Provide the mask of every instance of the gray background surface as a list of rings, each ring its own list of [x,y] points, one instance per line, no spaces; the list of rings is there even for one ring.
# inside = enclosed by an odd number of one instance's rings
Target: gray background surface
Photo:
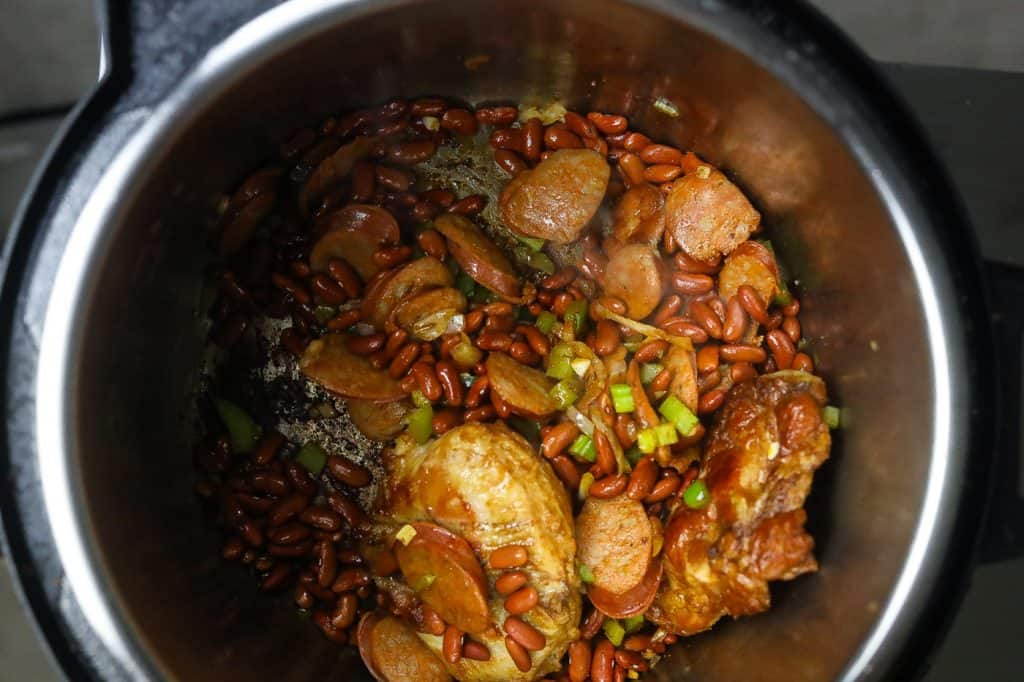
[[[60,111],[89,89],[99,69],[93,4],[85,0],[0,0],[0,233],[4,233],[34,166],[61,121]],[[886,61],[1024,72],[1024,0],[813,0],[815,4],[847,31],[873,58]],[[983,566],[976,572],[972,589],[930,674],[930,682],[1021,679],[1024,675],[1024,654],[1015,661],[1004,652],[1019,650],[1017,615],[1024,611],[1024,560]],[[6,565],[0,560],[0,680],[54,680],[60,678],[41,649],[16,600]],[[974,140],[949,138],[959,131],[930,128],[941,152],[953,154],[958,146],[968,148]],[[1019,120],[1019,113],[1006,112],[1009,120]],[[1024,150],[1018,149],[1010,157],[1020,159]]]

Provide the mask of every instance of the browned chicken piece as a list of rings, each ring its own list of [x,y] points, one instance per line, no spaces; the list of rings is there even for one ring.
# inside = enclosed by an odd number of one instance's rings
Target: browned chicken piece
[[[760,224],[760,214],[752,206],[744,194],[721,172],[708,166],[701,166],[675,182],[666,200],[666,228],[680,248],[697,261],[709,262],[719,256],[727,254],[748,238],[752,231]]]
[[[618,249],[609,260],[601,282],[605,294],[622,300],[627,305],[627,315],[633,319],[640,320],[648,316],[657,306],[663,296],[666,270],[658,251],[653,247],[646,244],[630,244]]]
[[[581,610],[580,583],[574,564],[576,549],[572,512],[567,492],[552,470],[523,437],[502,424],[467,423],[420,447],[402,435],[386,458],[387,489],[377,515],[380,528],[396,537],[399,525],[408,523],[416,534],[397,552],[404,578],[411,581],[420,598],[444,615],[446,622],[458,623],[491,653],[488,661],[463,658],[456,664],[444,663],[450,674],[463,682],[528,682],[556,670],[570,642],[575,639]],[[528,583],[538,591],[538,604],[520,617],[544,636],[544,646],[530,653],[532,667],[527,673],[518,669],[505,647],[503,625],[508,614],[503,597],[494,590],[494,581],[504,573],[489,564],[492,553],[510,545],[526,548],[526,560],[518,569],[529,575]],[[422,633],[418,636],[441,658],[442,638]],[[431,581],[420,581],[425,574],[436,577]]]
[[[732,388],[709,433],[699,477],[708,486],[710,502],[699,510],[680,505],[670,518],[665,533],[665,580],[647,616],[663,627],[678,634],[691,635],[710,628],[720,617],[750,615],[766,610],[770,604],[768,581],[791,579],[818,568],[812,553],[813,540],[803,527],[806,516],[802,506],[809,491],[814,470],[829,456],[830,433],[821,416],[826,397],[824,381],[805,372],[787,371],[763,376]]]
[[[507,184],[500,197],[501,216],[506,226],[517,234],[563,244],[576,240],[597,211],[604,197],[610,176],[610,168],[605,158],[596,152],[584,149],[564,149],[555,152],[531,170],[521,172]]]

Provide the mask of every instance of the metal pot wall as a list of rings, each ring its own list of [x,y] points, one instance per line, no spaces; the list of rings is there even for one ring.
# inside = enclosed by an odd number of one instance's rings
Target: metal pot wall
[[[774,589],[772,611],[685,641],[652,675],[663,680],[800,680],[901,678],[923,661],[960,587],[981,508],[991,411],[984,385],[991,372],[973,245],[955,197],[908,117],[854,48],[814,12],[799,4],[714,0],[420,1],[297,0],[229,3],[140,2],[107,14],[107,78],[65,131],[22,209],[20,230],[7,246],[1,314],[13,333],[3,341],[8,445],[4,530],[25,595],[60,663],[71,677],[270,680],[369,679],[354,653],[325,641],[290,606],[258,594],[239,568],[219,561],[217,537],[193,499],[189,416],[202,344],[199,303],[206,254],[202,228],[211,197],[237,183],[294,129],[331,113],[393,97],[440,93],[477,101],[560,99],[575,108],[620,111],[651,136],[691,148],[731,173],[765,213],[776,246],[800,283],[805,330],[836,402],[848,417],[808,504],[821,572]],[[651,102],[665,96],[682,110],[678,120],[657,113]],[[488,56],[477,68],[467,68],[466,57]]]

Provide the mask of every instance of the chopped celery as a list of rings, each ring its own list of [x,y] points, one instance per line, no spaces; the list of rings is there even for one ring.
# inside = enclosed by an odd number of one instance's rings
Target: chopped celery
[[[558,409],[563,410],[574,404],[579,397],[577,382],[574,378],[560,380],[550,391],[549,394],[555,401],[558,406]]]
[[[630,352],[636,352],[645,340],[643,336],[638,334],[632,334],[623,339],[623,346]]]
[[[640,629],[644,624],[645,620],[643,615],[640,614],[623,619],[622,623],[624,627],[626,634],[630,634]]]
[[[314,309],[314,314],[318,321],[323,324],[334,317],[337,313],[337,309],[335,307],[323,305],[319,305]]]
[[[413,403],[416,407],[430,406],[431,402],[422,392],[418,390],[413,390],[410,396]]]
[[[674,424],[668,423],[663,423],[653,428],[656,433],[658,444],[660,446],[667,446],[678,442],[679,435]]]
[[[837,406],[828,405],[823,410],[823,420],[830,429],[837,429],[840,425],[840,421],[841,415],[840,410]]]
[[[625,634],[625,630],[622,625],[617,619],[607,618],[604,622],[602,626],[605,635],[612,644],[617,647],[621,646]]]
[[[574,375],[571,365],[573,357],[573,349],[567,344],[557,344],[549,353],[547,370],[546,371],[547,376],[560,380],[564,380],[568,379]]]
[[[468,274],[460,270],[455,280],[455,287],[460,291],[468,298],[472,297],[476,288],[476,283]]]
[[[306,442],[299,450],[295,456],[295,460],[314,476],[319,476],[326,462],[327,454],[320,445],[314,442]]]
[[[657,363],[645,363],[640,365],[640,377],[642,384],[647,385],[664,370],[664,365]]]
[[[640,452],[644,454],[649,454],[654,452],[658,446],[658,438],[656,430],[652,427],[643,430],[639,432],[636,445]]]
[[[586,299],[577,299],[568,305],[564,317],[565,321],[572,325],[573,333],[576,338],[580,338],[585,330],[588,320],[588,303]]]
[[[690,408],[683,403],[675,395],[669,395],[662,403],[658,409],[659,413],[675,426],[682,435],[687,437],[693,435],[700,421]]]
[[[683,499],[685,504],[692,509],[700,509],[707,505],[710,499],[708,488],[703,480],[697,479],[690,484],[684,492]]]
[[[417,533],[416,529],[412,526],[408,524],[404,524],[396,534],[396,539],[404,545],[406,546],[416,537]]]
[[[596,461],[596,447],[592,439],[585,434],[580,434],[569,447],[569,452],[580,459],[591,463]]]
[[[234,403],[223,399],[215,399],[215,406],[221,420],[228,431],[233,453],[245,453],[251,451],[259,435],[259,428],[251,417],[240,407]]]
[[[417,407],[410,412],[408,416],[408,430],[410,434],[418,444],[424,444],[429,440],[433,432],[433,410],[430,403]]]
[[[529,252],[528,257],[523,260],[527,266],[544,273],[548,275],[552,275],[557,271],[554,262],[544,252]]]
[[[590,488],[596,479],[591,472],[587,472],[582,475],[579,485],[578,490],[579,497],[581,500],[586,499]]]
[[[628,384],[612,384],[610,389],[613,405],[616,413],[631,413],[635,411],[635,404],[632,392],[632,387]]]
[[[543,334],[550,334],[553,329],[556,322],[556,318],[554,314],[549,311],[542,311],[537,317],[535,325]]]
[[[587,566],[583,564],[580,564],[578,570],[579,575],[581,582],[588,584],[593,583],[595,579],[595,577],[591,569]]]

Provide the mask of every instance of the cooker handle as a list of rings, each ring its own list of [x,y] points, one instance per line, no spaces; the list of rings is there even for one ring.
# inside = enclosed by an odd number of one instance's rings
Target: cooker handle
[[[998,410],[994,443],[993,481],[991,486],[986,519],[980,545],[979,560],[984,563],[1006,560],[1024,556],[1024,470],[1022,464],[1024,445],[1021,441],[1021,423],[1024,394],[1022,387],[1024,364],[1024,269],[994,262],[985,262],[985,272],[989,291],[991,320],[996,352],[996,386],[981,388],[996,391]]]

